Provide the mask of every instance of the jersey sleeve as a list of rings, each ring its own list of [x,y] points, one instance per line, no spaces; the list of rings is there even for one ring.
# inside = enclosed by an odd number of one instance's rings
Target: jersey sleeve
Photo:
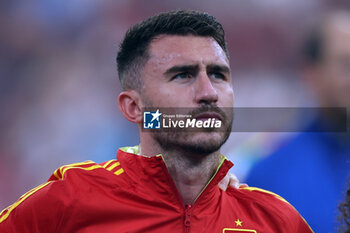
[[[243,190],[253,192],[255,197],[258,201],[257,200],[257,205],[266,212],[270,213],[272,218],[266,218],[265,221],[269,222],[268,225],[275,225],[276,229],[279,229],[279,232],[292,233],[313,233],[313,231],[302,216],[298,212],[293,206],[280,196],[272,192],[258,188],[252,187],[241,188]]]
[[[0,213],[0,233],[38,233],[57,232],[57,230],[60,226],[60,222],[69,215],[76,197],[76,193],[74,190],[79,181],[73,181],[75,180],[67,177],[67,171],[74,169],[91,170],[100,167],[91,161],[86,161],[86,162],[63,166],[56,170],[47,182],[31,190],[19,198],[17,202],[7,208]]]
[[[50,181],[31,190],[25,194],[16,202],[1,212],[0,219],[0,233],[29,233],[56,232],[56,227],[60,220],[62,213],[62,209],[64,205],[64,200],[55,190],[60,184],[54,181]]]

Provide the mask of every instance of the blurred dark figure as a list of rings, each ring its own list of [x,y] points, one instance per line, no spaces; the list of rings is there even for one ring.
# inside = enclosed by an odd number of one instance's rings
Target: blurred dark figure
[[[295,207],[308,222],[315,232],[319,233],[336,231],[338,223],[336,216],[338,216],[337,207],[345,190],[346,178],[350,171],[350,143],[349,132],[343,133],[329,133],[302,133],[281,145],[279,149],[255,165],[248,176],[247,183],[251,186],[257,186],[274,192],[281,195]],[[303,79],[314,96],[320,107],[345,107],[349,110],[350,100],[350,12],[333,11],[324,18],[305,44],[304,55]],[[337,123],[337,118],[331,118],[324,112],[320,111],[308,130],[325,128]]]
[[[342,215],[341,216],[341,225],[342,223],[340,230],[341,233],[350,233],[350,186],[349,187],[345,195],[345,200],[339,207],[340,210]],[[350,185],[350,181],[349,184]]]

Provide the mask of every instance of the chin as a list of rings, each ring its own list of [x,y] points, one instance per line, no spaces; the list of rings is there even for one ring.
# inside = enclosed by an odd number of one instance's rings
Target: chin
[[[221,147],[227,140],[231,132],[186,132],[188,133],[179,133],[163,135],[158,135],[157,140],[160,144],[165,150],[178,150],[183,151],[194,154],[210,154],[219,151]]]
[[[203,132],[196,134],[184,143],[188,145],[188,149],[192,149],[193,154],[194,153],[201,154],[208,154],[213,153],[220,150],[221,146],[225,143],[228,138],[229,134],[228,135],[223,132]]]

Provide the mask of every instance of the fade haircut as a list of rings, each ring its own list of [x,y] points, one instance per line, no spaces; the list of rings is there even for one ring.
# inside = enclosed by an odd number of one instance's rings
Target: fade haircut
[[[160,14],[149,18],[135,25],[128,30],[121,44],[117,57],[117,63],[118,73],[121,85],[124,90],[140,90],[142,85],[142,81],[140,77],[140,71],[149,58],[149,53],[148,48],[153,39],[161,35],[179,35],[183,36],[190,35],[205,37],[211,37],[216,40],[227,56],[229,58],[225,40],[224,30],[222,26],[214,17],[209,14],[195,11],[180,10]]]

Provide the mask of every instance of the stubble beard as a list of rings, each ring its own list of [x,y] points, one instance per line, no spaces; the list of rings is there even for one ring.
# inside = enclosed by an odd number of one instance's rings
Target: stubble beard
[[[220,150],[221,146],[226,142],[230,135],[231,130],[233,121],[233,113],[226,114],[222,111],[217,108],[218,107],[213,107],[214,110],[215,108],[223,114],[224,118],[222,122],[222,126],[219,130],[215,129],[192,130],[186,129],[179,130],[179,129],[155,131],[151,134],[154,139],[162,149],[164,152],[169,151],[180,151],[188,154],[197,155],[208,155]],[[148,98],[144,98],[145,103],[150,107],[155,107]],[[210,109],[210,106],[205,106],[205,109]],[[200,107],[194,111],[192,112],[196,112]]]
[[[220,132],[160,132],[154,133],[153,137],[163,150],[164,151],[182,151],[189,154],[198,155],[208,155],[220,150],[221,146],[226,142],[230,134],[230,130]]]

